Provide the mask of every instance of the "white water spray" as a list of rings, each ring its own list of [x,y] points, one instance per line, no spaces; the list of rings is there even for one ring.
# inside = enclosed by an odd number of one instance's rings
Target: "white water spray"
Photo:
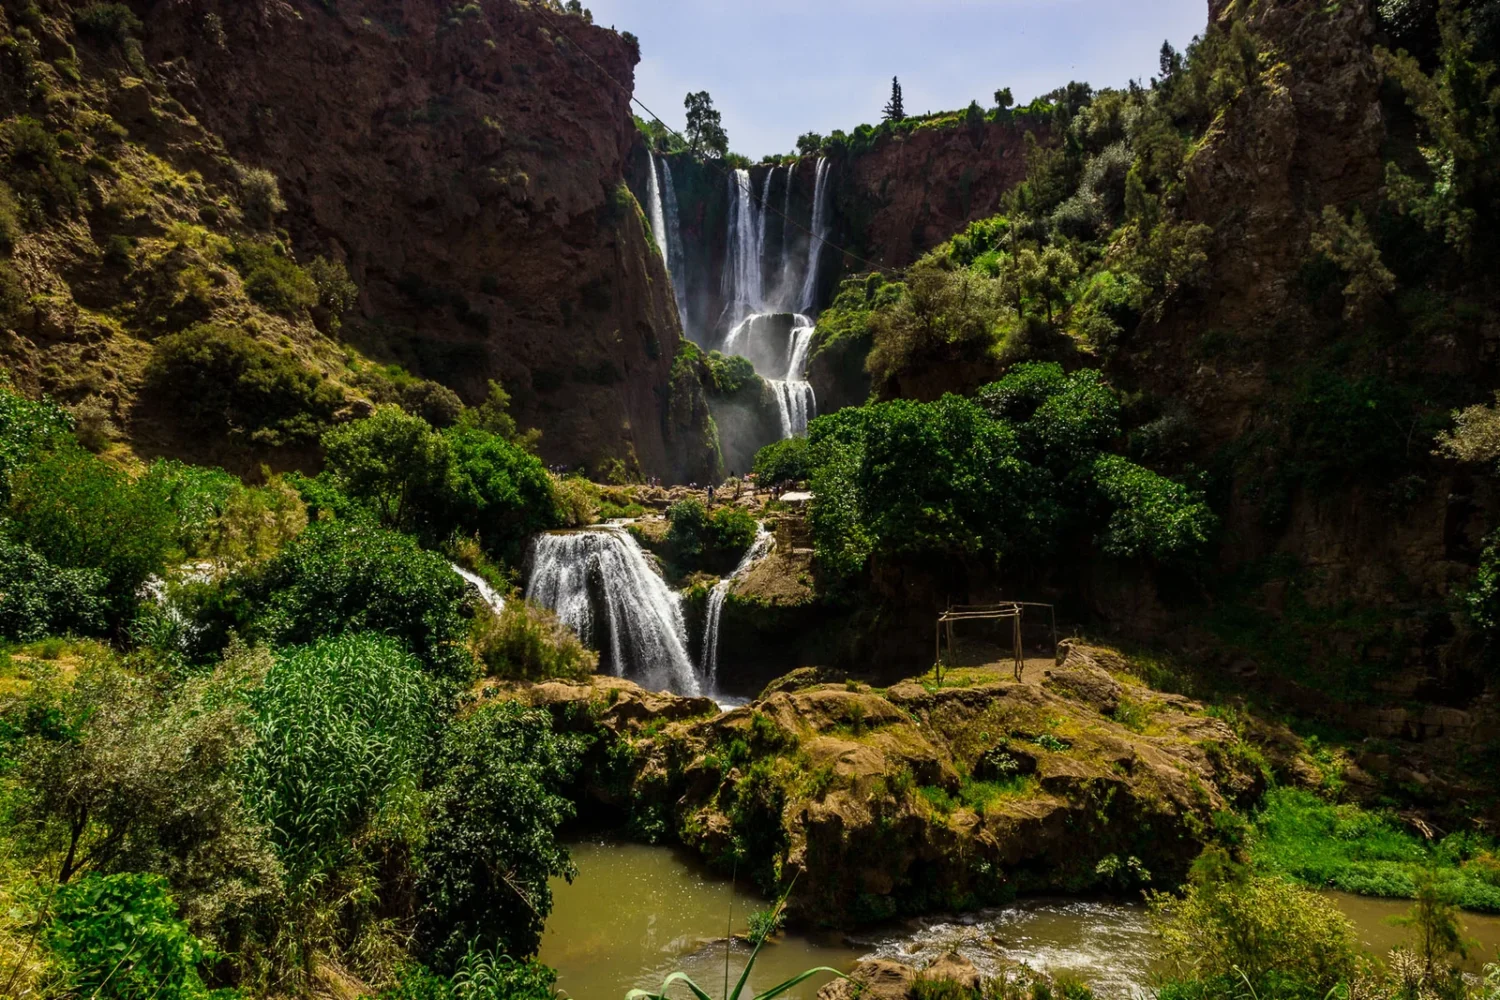
[[[731,576],[722,579],[714,586],[709,595],[706,614],[701,673],[708,690],[713,693],[717,687],[717,681],[720,623],[725,602],[733,584],[747,573],[751,567],[768,553],[774,541],[773,536],[762,523],[752,544]]]
[[[799,307],[810,313],[815,311],[818,285],[818,272],[824,246],[829,236],[831,219],[828,209],[828,186],[826,182],[829,169],[829,161],[825,158],[820,158],[817,163],[811,228],[812,234],[808,249],[808,262],[804,275]]]
[[[582,638],[608,654],[613,674],[633,680],[650,689],[697,696],[702,688],[688,653],[680,597],[667,586],[629,532],[617,526],[539,535],[532,541],[526,598],[551,609]]]
[[[449,565],[457,575],[476,588],[481,598],[490,609],[497,614],[501,613],[505,607],[505,600],[484,578],[453,563]]]

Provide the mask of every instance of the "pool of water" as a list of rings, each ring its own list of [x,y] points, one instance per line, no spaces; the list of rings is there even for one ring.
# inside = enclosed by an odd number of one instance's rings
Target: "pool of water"
[[[731,983],[738,978],[751,949],[742,939],[749,914],[770,904],[742,884],[735,888],[678,849],[590,839],[569,845],[579,873],[573,884],[553,881],[554,909],[547,922],[539,958],[559,971],[559,989],[574,1000],[621,1000],[631,988],[657,989],[671,972],[685,971],[712,996],[723,996],[727,962]],[[751,986],[762,991],[816,965],[848,971],[863,957],[885,957],[919,965],[956,950],[987,974],[1016,961],[1053,974],[1065,972],[1090,984],[1101,997],[1134,998],[1146,989],[1152,970],[1153,942],[1144,908],[1126,903],[1036,898],[993,910],[917,921],[850,935],[784,934],[764,947],[752,972]],[[1390,921],[1408,912],[1411,903],[1329,893],[1354,923],[1362,943],[1378,956],[1407,940],[1408,932]],[[1462,914],[1466,936],[1479,943],[1465,967],[1475,973],[1500,950],[1500,917]],[[811,1000],[830,976],[824,973],[787,995],[791,1000]],[[680,986],[672,995],[688,996]]]

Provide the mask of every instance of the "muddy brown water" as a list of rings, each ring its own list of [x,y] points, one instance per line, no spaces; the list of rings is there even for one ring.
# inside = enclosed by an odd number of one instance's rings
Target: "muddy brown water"
[[[590,839],[570,846],[579,874],[572,884],[553,882],[554,910],[548,919],[539,958],[559,971],[559,989],[574,1000],[621,1000],[631,988],[658,989],[668,974],[684,970],[712,997],[725,996],[726,936],[731,920],[735,934],[745,933],[749,914],[770,904],[741,884],[736,890],[678,849]],[[848,971],[864,956],[891,958],[919,965],[956,949],[986,973],[1016,961],[1050,973],[1068,973],[1090,984],[1100,996],[1130,998],[1144,993],[1152,971],[1153,941],[1143,907],[1126,903],[1040,898],[962,916],[929,919],[855,934],[785,934],[766,946],[757,960],[749,983],[755,991],[765,990],[817,965]],[[1410,903],[1330,893],[1352,920],[1364,945],[1380,955],[1406,939],[1407,931],[1388,922],[1408,911]],[[1474,972],[1500,952],[1500,917],[1463,914],[1467,936],[1480,943],[1468,964]],[[744,966],[750,947],[737,940],[727,946],[731,988]],[[830,976],[822,973],[787,995],[792,1000],[811,1000]],[[678,985],[671,995],[688,997],[688,990]]]

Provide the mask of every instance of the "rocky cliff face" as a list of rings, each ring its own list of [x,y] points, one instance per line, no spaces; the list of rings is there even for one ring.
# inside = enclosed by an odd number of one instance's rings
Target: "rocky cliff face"
[[[871,263],[890,268],[906,267],[927,251],[962,231],[968,223],[997,214],[1001,196],[1026,177],[1026,132],[1036,131],[1043,142],[1047,132],[1026,124],[987,121],[981,125],[920,128],[908,134],[881,136],[871,149],[848,158],[840,165],[835,190],[838,208],[836,230],[839,242]],[[869,269],[869,264],[849,258],[844,265],[853,274]]]
[[[361,292],[357,313],[345,319],[345,335],[377,359],[395,360],[476,400],[494,378],[511,392],[518,421],[542,429],[541,451],[549,461],[604,470],[614,458],[640,473],[667,475],[672,465],[667,383],[679,336],[670,286],[623,173],[634,134],[627,107],[637,55],[633,40],[519,0],[463,6],[430,0],[344,0],[336,5],[304,0],[184,0],[149,8],[145,48],[175,96],[239,158],[277,173],[290,209],[285,222],[296,243],[345,261]]]

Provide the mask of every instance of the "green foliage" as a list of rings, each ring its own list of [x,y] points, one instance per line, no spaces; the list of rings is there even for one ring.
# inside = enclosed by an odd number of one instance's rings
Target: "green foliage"
[[[245,291],[252,301],[274,312],[294,314],[318,304],[321,292],[314,280],[288,256],[280,243],[235,243],[229,258],[244,280]]]
[[[423,754],[432,729],[430,689],[418,661],[395,640],[366,633],[324,638],[312,645],[287,650],[269,671],[262,687],[251,695],[256,740],[243,764],[247,795],[257,815],[267,824],[294,886],[338,865],[350,849],[350,840],[381,819],[403,812],[402,800],[414,797]]]
[[[92,876],[60,889],[55,902],[55,915],[46,931],[45,942],[53,958],[54,987],[65,994],[111,1000],[193,1000],[237,997],[235,990],[209,991],[199,969],[215,958],[177,916],[176,908],[160,875],[120,874],[108,876]]]
[[[685,99],[686,119],[685,135],[688,140],[690,150],[695,154],[710,154],[719,159],[724,159],[728,154],[728,138],[723,128],[721,114],[714,108],[710,95],[706,92],[689,93]]]
[[[1248,984],[1257,995],[1320,998],[1340,984],[1350,982],[1357,968],[1358,948],[1352,925],[1329,899],[1280,879],[1253,875],[1214,849],[1199,859],[1181,898],[1156,892],[1149,899],[1152,923],[1161,943],[1164,966],[1177,978],[1209,983]]]
[[[438,968],[451,968],[473,946],[519,956],[534,953],[552,903],[548,878],[572,875],[574,870],[556,829],[574,814],[574,807],[560,792],[574,777],[582,747],[577,738],[553,733],[550,714],[511,702],[489,703],[454,721],[445,734],[437,765],[438,782],[431,794],[431,828],[418,887],[423,900],[418,937]]]
[[[391,637],[421,659],[426,668],[443,681],[462,685],[473,675],[473,662],[464,644],[469,630],[464,610],[471,599],[469,588],[440,555],[422,549],[413,538],[366,524],[334,520],[313,524],[272,562],[255,588],[263,597],[253,624],[254,632],[277,644],[304,644],[348,631],[367,631]]]
[[[1392,898],[1415,898],[1424,880],[1434,882],[1439,892],[1467,909],[1500,914],[1500,885],[1485,861],[1492,846],[1463,834],[1453,834],[1431,847],[1388,817],[1351,804],[1333,805],[1299,789],[1279,788],[1268,791],[1262,811],[1257,815],[1250,844],[1253,862],[1258,870],[1289,876],[1313,886],[1331,886],[1351,893]]]
[[[317,291],[317,308],[322,312],[318,322],[329,332],[338,332],[342,316],[357,304],[360,288],[351,280],[344,262],[318,256],[305,269],[306,276],[312,281]]]
[[[561,623],[553,613],[521,600],[511,599],[498,614],[482,608],[475,616],[472,637],[476,657],[481,661],[488,676],[515,681],[539,681],[556,678],[585,680],[597,670],[598,655],[583,645],[574,631]]]
[[[276,351],[239,329],[202,323],[158,340],[145,373],[147,391],[191,432],[220,436],[239,442],[277,446],[309,442],[317,436],[343,402],[343,393],[291,354]]]
[[[108,589],[117,604],[125,607],[148,576],[162,571],[176,531],[176,522],[161,479],[148,475],[136,482],[113,466],[74,445],[66,445],[14,475],[7,528],[13,540],[27,544],[53,565],[68,569],[97,570],[107,582]]]
[[[267,169],[248,167],[242,167],[238,170],[241,189],[241,201],[246,217],[254,224],[263,229],[269,229],[274,222],[276,216],[285,211],[287,207],[281,195],[277,178]]]
[[[552,481],[539,459],[520,446],[467,420],[440,433],[424,420],[392,406],[382,406],[371,418],[337,427],[322,437],[331,483],[352,498],[369,506],[384,526],[400,530],[420,533],[435,541],[457,533],[478,535],[491,553],[512,552],[531,534],[562,524]]]
[[[773,443],[764,447],[756,454],[753,470],[759,483],[798,482],[808,479],[811,474],[810,451],[806,437],[796,437]]]
[[[66,440],[73,427],[73,419],[67,411],[48,398],[35,403],[14,389],[8,372],[0,372],[0,498],[8,498],[11,478],[18,468],[36,461],[40,454]]]
[[[878,394],[893,395],[892,389],[901,374],[939,362],[966,365],[1004,359],[1011,344],[1008,325],[1009,310],[1002,283],[968,269],[951,269],[926,259],[907,271],[904,293],[890,307],[872,311],[869,321],[873,344],[866,364]]]
[[[666,513],[670,524],[666,540],[673,562],[684,572],[700,569],[724,575],[734,568],[748,549],[756,534],[756,521],[747,511],[734,507],[721,507],[710,514],[700,501],[691,498],[674,504]]]
[[[12,253],[23,232],[21,209],[9,185],[0,180],[0,256],[7,256]]]
[[[80,30],[117,43],[122,43],[128,38],[141,32],[143,27],[142,23],[126,4],[117,2],[94,2],[74,12],[74,20]]]
[[[1427,975],[1430,979],[1440,970],[1458,974],[1457,961],[1468,957],[1472,943],[1464,938],[1457,908],[1439,883],[1432,869],[1418,873],[1416,884],[1416,903],[1408,915],[1395,921],[1398,925],[1412,928],[1415,954],[1423,963]]]
[[[1201,551],[1217,526],[1217,520],[1204,501],[1187,487],[1134,464],[1117,455],[1100,455],[1094,466],[1094,476],[1101,494],[1115,508],[1099,541],[1105,552],[1118,557],[1133,558],[1144,555],[1160,561]]]
[[[754,369],[753,365],[748,359],[735,355],[726,356],[717,351],[711,351],[706,356],[706,361],[711,378],[712,389],[719,395],[732,396],[752,387],[758,387],[760,380]]]
[[[408,965],[400,973],[398,985],[378,995],[377,1000],[557,1000],[556,972],[533,960],[518,961],[494,951],[474,951],[471,946],[450,978],[439,977],[419,965]]]
[[[0,603],[0,638],[19,642],[33,642],[51,635],[99,635],[106,628],[108,603],[105,593],[108,580],[98,569],[65,569],[55,566],[26,544],[0,538],[0,592],[6,596]]]
[[[49,212],[56,214],[71,213],[79,204],[88,175],[81,166],[63,157],[57,138],[38,120],[25,116],[0,123],[0,153],[3,157],[5,179],[32,216],[37,217]]]

